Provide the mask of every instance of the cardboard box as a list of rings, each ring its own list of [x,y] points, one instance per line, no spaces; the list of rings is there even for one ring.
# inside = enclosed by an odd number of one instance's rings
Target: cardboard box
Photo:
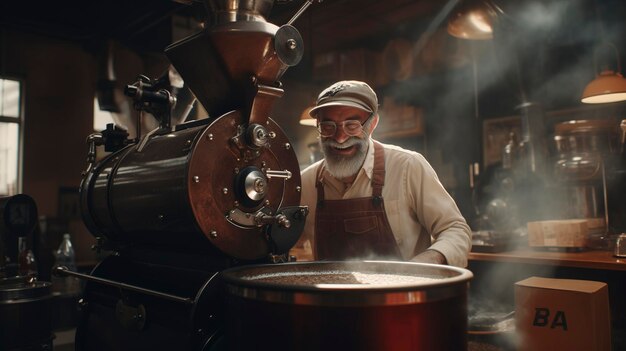
[[[611,331],[608,287],[605,283],[593,281],[531,277],[515,284],[516,327],[518,334],[518,350],[523,351],[552,350],[583,351],[595,351],[611,350]]]
[[[534,247],[580,248],[586,247],[588,231],[588,221],[585,219],[571,219],[569,220],[553,220],[530,222],[527,223],[529,246]]]

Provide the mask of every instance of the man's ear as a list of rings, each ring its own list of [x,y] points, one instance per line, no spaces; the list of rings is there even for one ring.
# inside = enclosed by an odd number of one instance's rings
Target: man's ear
[[[371,129],[370,127],[369,135],[371,136],[373,132],[377,126],[377,125],[379,121],[379,115],[377,114],[372,117]]]

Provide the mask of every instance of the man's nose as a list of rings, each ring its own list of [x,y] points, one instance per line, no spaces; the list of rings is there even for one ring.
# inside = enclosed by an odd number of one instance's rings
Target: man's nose
[[[335,141],[339,143],[343,143],[350,138],[350,136],[346,134],[344,130],[343,125],[337,125],[337,129],[334,137]]]

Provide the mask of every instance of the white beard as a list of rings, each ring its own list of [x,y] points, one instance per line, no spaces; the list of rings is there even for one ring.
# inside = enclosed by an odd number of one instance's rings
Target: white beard
[[[321,149],[325,157],[326,165],[328,170],[332,176],[338,179],[342,179],[351,177],[357,174],[361,168],[366,157],[369,142],[369,138],[364,139],[356,137],[351,137],[343,143],[338,143],[331,139],[324,140],[320,138],[320,143]],[[334,148],[346,148],[352,146],[356,146],[356,153],[351,156],[343,156],[334,154],[331,149]]]

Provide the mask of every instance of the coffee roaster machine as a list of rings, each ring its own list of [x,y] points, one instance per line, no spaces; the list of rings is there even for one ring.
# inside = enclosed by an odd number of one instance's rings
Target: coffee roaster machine
[[[283,95],[280,79],[287,69],[299,62],[303,54],[303,40],[291,23],[314,1],[307,1],[287,24],[279,27],[266,21],[274,0],[241,1],[209,0],[206,5],[213,22],[202,31],[169,46],[165,54],[209,114],[208,118],[172,126],[170,112],[176,100],[161,80],[141,77],[124,92],[134,100],[135,107],[151,113],[159,122],[160,127],[145,135],[129,141],[124,130],[111,125],[105,131],[89,136],[88,166],[79,189],[83,220],[97,240],[97,247],[113,251],[89,275],[72,272],[63,267],[55,268],[55,274],[76,276],[86,282],[80,303],[82,315],[76,334],[76,350],[213,350],[222,347],[222,307],[217,276],[221,270],[244,264],[288,262],[288,251],[300,237],[308,211],[299,205],[301,186],[298,160],[290,142],[280,126],[269,117],[275,99]],[[94,161],[98,144],[113,152],[99,162]]]

